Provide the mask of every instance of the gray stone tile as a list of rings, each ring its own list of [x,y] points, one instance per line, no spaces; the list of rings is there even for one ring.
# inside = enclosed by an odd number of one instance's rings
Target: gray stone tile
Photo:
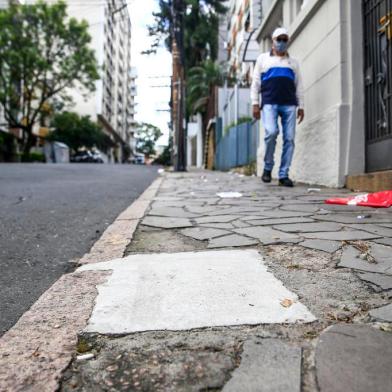
[[[374,273],[359,273],[358,275],[360,279],[370,283],[379,287],[383,290],[388,290],[392,289],[392,276],[382,274]]]
[[[313,204],[291,204],[289,205],[284,205],[281,207],[280,208],[281,210],[290,211],[294,211],[309,212],[314,213],[318,211],[322,206],[323,205]]]
[[[392,246],[392,238],[379,238],[381,239],[376,239],[371,242],[374,242],[380,244],[382,244],[388,246]]]
[[[353,206],[346,205],[342,205],[324,204],[322,208],[332,212],[353,212],[357,213],[370,212],[374,212],[374,208],[369,207]]]
[[[360,259],[361,252],[352,246],[345,247],[342,253],[341,259],[337,266],[341,267],[350,268],[363,271],[377,273],[382,273],[392,275],[392,259],[387,257],[383,257],[383,251],[377,250],[378,247],[382,247],[382,245],[373,244],[370,249],[370,254],[376,259],[376,263],[371,263],[366,260]]]
[[[208,215],[213,212],[218,211],[216,210],[220,209],[224,212],[224,208],[216,206],[200,206],[190,205],[186,205],[186,210],[187,210],[192,213],[199,215]]]
[[[217,208],[216,210],[208,214],[211,216],[214,215],[225,215],[229,214],[233,215],[240,214],[248,214],[259,213],[263,210],[262,208],[246,207],[231,207],[223,209],[220,206],[220,209]]]
[[[384,306],[370,311],[370,316],[380,321],[388,322],[392,322],[392,303],[388,305]]]
[[[186,236],[193,238],[197,240],[206,240],[218,237],[225,235],[230,234],[230,232],[226,230],[212,228],[196,227],[182,230],[181,229],[180,233]]]
[[[239,216],[237,215],[218,215],[216,216],[209,216],[195,219],[196,223],[200,224],[205,223],[226,223],[231,222],[239,218]]]
[[[379,235],[382,237],[392,237],[392,229],[373,224],[351,224],[353,225],[349,225],[349,227],[360,230]]]
[[[307,223],[291,224],[275,225],[274,228],[275,229],[286,232],[300,233],[301,232],[314,232],[333,231],[337,231],[341,230],[343,226],[339,224],[332,222],[319,222],[315,223]]]
[[[328,240],[347,241],[372,239],[379,238],[380,236],[362,231],[356,230],[345,230],[347,231],[329,232],[303,233],[300,234],[305,238],[314,239],[323,239]]]
[[[163,228],[167,229],[172,228],[180,228],[191,227],[193,226],[189,219],[185,218],[179,218],[163,217],[147,216],[147,217],[143,219],[142,224],[148,226],[159,228]]]
[[[290,346],[276,339],[264,339],[257,341],[258,340],[245,341],[240,366],[233,372],[232,377],[224,387],[222,392],[299,392],[301,384],[301,348]]]
[[[204,224],[200,224],[199,226],[202,227],[208,227],[220,229],[233,229],[234,227],[235,226],[231,223],[208,223]]]
[[[240,220],[235,220],[237,221],[233,221],[232,223],[235,228],[239,228],[250,227],[251,225],[247,222]]]
[[[387,216],[381,214],[375,215],[371,215],[369,218],[360,219],[357,217],[365,215],[361,212],[356,214],[339,214],[333,213],[325,215],[313,215],[313,218],[323,221],[328,221],[340,223],[351,224],[355,224],[359,223],[363,224],[378,223],[388,223],[391,219]]]
[[[309,248],[317,250],[320,250],[329,253],[333,253],[337,251],[341,246],[341,242],[337,241],[323,240],[313,239],[309,239],[311,240],[306,240],[300,243],[299,245]]]
[[[209,241],[208,248],[212,248],[233,247],[237,247],[255,245],[259,242],[255,240],[247,237],[236,234],[232,234],[230,235],[213,239]]]
[[[299,223],[310,223],[315,222],[314,220],[306,217],[294,217],[292,218],[275,218],[277,219],[271,218],[262,219],[252,220],[254,219],[247,221],[251,224],[257,226],[264,226],[284,224]]]
[[[165,208],[152,208],[147,215],[152,216],[172,217],[175,218],[193,218],[199,216],[192,213],[188,212],[181,208],[167,207]]]
[[[252,227],[232,230],[237,233],[241,234],[257,239],[265,245],[271,244],[284,243],[297,243],[301,241],[301,239],[298,235],[286,233],[281,232],[268,227],[258,226],[254,226]]]
[[[365,325],[341,325],[333,325],[322,333],[316,348],[315,360],[316,364],[316,374],[320,392],[340,392],[344,391],[367,392],[386,392],[392,386],[392,373],[391,369],[392,357],[392,334],[380,331]]]
[[[297,211],[299,212],[293,211],[284,211],[277,209],[278,210],[273,210],[263,211],[262,215],[268,218],[287,218],[303,216],[303,217],[312,215],[312,213],[307,212],[303,212]]]

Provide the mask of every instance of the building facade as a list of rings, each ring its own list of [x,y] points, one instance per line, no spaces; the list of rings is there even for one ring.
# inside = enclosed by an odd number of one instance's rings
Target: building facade
[[[257,54],[271,49],[271,34],[276,27],[283,26],[288,29],[291,37],[289,53],[300,61],[305,91],[305,120],[297,129],[295,154],[290,174],[296,181],[336,187],[347,185],[353,189],[392,189],[392,0],[386,0],[261,0],[249,1],[233,0],[230,4],[228,19],[228,61],[230,69],[244,87],[248,83],[252,64],[246,63],[246,50],[241,52],[241,48],[251,33],[258,46]],[[260,134],[260,143],[257,155],[257,169],[259,176],[263,169],[264,145],[263,141],[264,131],[261,123]],[[382,185],[375,185],[362,179],[374,179],[379,175],[386,180]],[[245,27],[250,25],[247,20],[252,19],[252,15],[259,15],[259,23],[249,29]],[[276,154],[278,164],[282,146],[279,138]],[[224,112],[220,109],[219,116],[224,117]]]
[[[108,160],[112,162],[123,162],[129,153],[133,153],[135,142],[134,138],[135,126],[134,116],[135,112],[136,81],[137,75],[136,71],[131,65],[131,22],[126,0],[107,0],[100,2],[82,2],[78,0],[67,0],[69,17],[86,20],[89,24],[89,32],[92,38],[91,45],[95,52],[100,70],[101,77],[96,83],[96,91],[86,97],[76,90],[69,91],[75,104],[72,109],[82,115],[88,115],[94,120],[99,122],[103,127],[105,133],[110,136],[115,146],[108,155]]]

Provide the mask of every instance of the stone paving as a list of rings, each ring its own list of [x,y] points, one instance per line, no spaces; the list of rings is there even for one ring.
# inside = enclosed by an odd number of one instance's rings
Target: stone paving
[[[80,344],[97,353],[97,360],[85,363],[73,363],[64,379],[61,391],[81,390],[180,391],[285,391],[289,392],[386,391],[392,384],[392,344],[392,209],[378,209],[350,206],[326,205],[325,198],[353,194],[348,191],[324,188],[309,192],[305,185],[290,189],[261,183],[260,179],[230,173],[192,172],[181,174],[168,174],[126,252],[129,257],[143,253],[162,252],[162,260],[176,258],[175,268],[183,269],[186,276],[198,275],[196,270],[181,264],[176,252],[195,251],[202,257],[209,252],[242,252],[247,249],[259,252],[268,270],[318,319],[310,323],[261,323],[257,325],[227,325],[196,329],[188,325],[193,316],[180,311],[174,323],[192,329],[181,331],[145,331],[121,337],[92,334],[81,334]],[[190,307],[188,296],[178,291],[178,302]],[[242,197],[230,198],[217,196],[223,192],[240,192]],[[247,286],[241,268],[237,272],[239,285]],[[168,276],[159,273],[154,278],[165,286]],[[219,289],[208,289],[215,301],[219,299]],[[280,306],[290,308],[293,302],[281,300]],[[146,276],[131,286],[144,284]],[[127,317],[133,318],[132,303]],[[157,312],[156,323],[164,318]],[[213,285],[220,285],[219,280],[208,282]],[[255,278],[263,286],[264,278],[259,278]],[[157,255],[145,255],[147,260]],[[191,280],[184,280],[185,285],[190,285]]]

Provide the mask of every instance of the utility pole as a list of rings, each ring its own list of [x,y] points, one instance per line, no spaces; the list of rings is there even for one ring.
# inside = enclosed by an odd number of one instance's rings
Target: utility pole
[[[185,119],[185,90],[184,69],[185,63],[184,40],[184,0],[172,0],[172,49],[173,67],[172,90],[172,116],[174,132],[173,159],[174,167],[175,171],[186,171],[186,151],[185,144],[186,140]]]

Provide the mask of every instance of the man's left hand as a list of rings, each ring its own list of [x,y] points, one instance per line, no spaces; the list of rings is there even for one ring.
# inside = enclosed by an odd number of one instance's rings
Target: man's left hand
[[[298,124],[302,123],[302,121],[304,120],[305,112],[304,114],[304,109],[299,108],[297,114]]]

